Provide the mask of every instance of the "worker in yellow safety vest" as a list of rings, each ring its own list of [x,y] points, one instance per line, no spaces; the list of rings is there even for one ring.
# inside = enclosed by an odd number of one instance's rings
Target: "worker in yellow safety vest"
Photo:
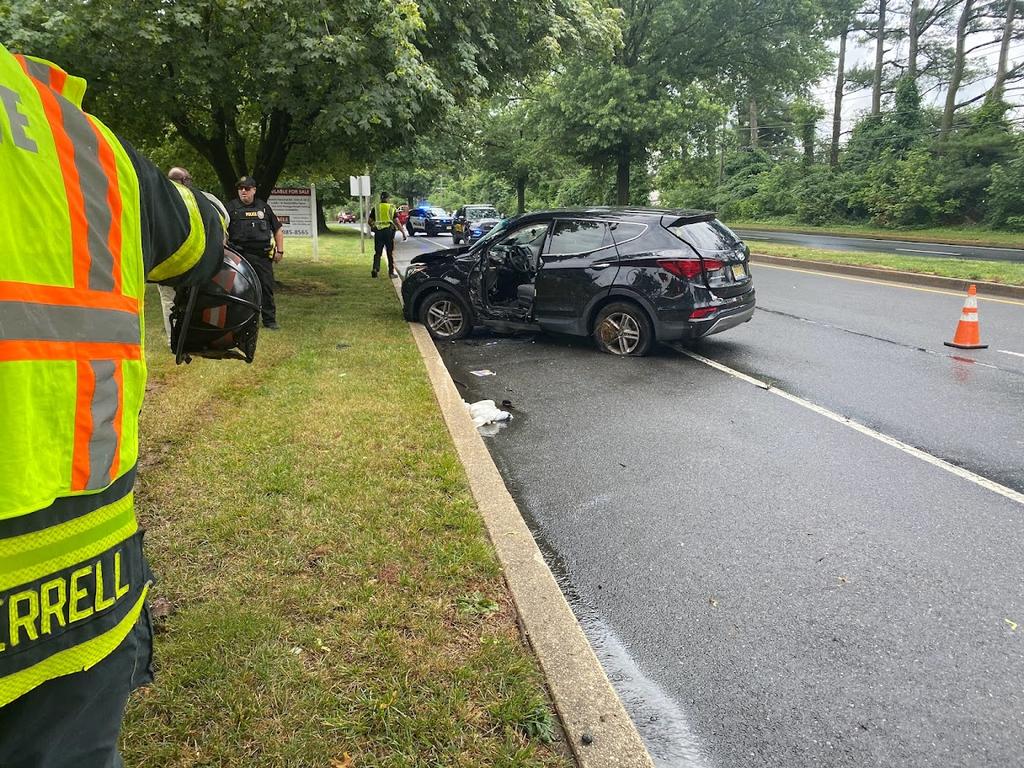
[[[253,271],[235,254],[224,250],[224,222],[206,197],[170,180],[81,107],[86,83],[45,60],[13,54],[0,45],[0,224],[8,243],[0,263],[0,545],[0,767],[121,766],[117,744],[124,707],[131,689],[150,680],[151,634],[145,599],[153,579],[144,557],[132,495],[138,456],[138,417],[146,384],[142,308],[146,280],[177,287],[172,323],[173,343],[179,362],[194,355],[253,359],[260,298]]]
[[[374,234],[374,253],[371,277],[376,278],[379,271],[382,251],[386,249],[387,255],[389,275],[394,278],[398,276],[395,265],[394,256],[394,241],[396,231],[402,231],[403,241],[407,237],[398,220],[398,212],[397,207],[389,203],[390,195],[383,191],[380,195],[380,202],[373,207],[368,218],[368,222]]]

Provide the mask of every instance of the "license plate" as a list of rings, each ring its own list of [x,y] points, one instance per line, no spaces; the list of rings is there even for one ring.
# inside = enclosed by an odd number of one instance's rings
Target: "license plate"
[[[734,264],[732,267],[733,276],[734,280],[740,280],[746,277],[746,273],[745,268],[743,264]]]

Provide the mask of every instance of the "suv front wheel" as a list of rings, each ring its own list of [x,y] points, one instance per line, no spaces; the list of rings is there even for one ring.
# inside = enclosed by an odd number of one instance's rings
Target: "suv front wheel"
[[[420,305],[419,319],[434,339],[443,340],[458,340],[466,337],[472,329],[470,311],[463,300],[448,291],[440,290],[428,296]]]
[[[625,302],[615,302],[603,307],[596,318],[593,331],[593,339],[601,351],[620,356],[645,356],[650,350],[654,340],[653,328],[645,312],[637,305]]]

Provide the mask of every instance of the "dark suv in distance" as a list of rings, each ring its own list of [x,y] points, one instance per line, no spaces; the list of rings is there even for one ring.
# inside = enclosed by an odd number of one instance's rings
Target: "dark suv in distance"
[[[467,242],[472,243],[479,239],[500,222],[501,218],[494,206],[482,204],[464,206],[455,211],[452,232],[453,245],[457,245],[461,242]]]
[[[478,323],[500,330],[542,330],[593,337],[600,350],[617,355],[645,355],[656,342],[691,339],[718,333],[752,319],[756,298],[749,270],[749,248],[711,212],[682,210],[628,208],[594,208],[535,212],[501,222],[474,244],[423,254],[412,260],[402,285],[405,318],[423,323],[435,340],[463,339]]]
[[[430,236],[435,236],[442,232],[450,232],[452,227],[452,218],[444,209],[436,207],[418,207],[410,210],[406,224],[407,234],[413,236],[420,231]]]

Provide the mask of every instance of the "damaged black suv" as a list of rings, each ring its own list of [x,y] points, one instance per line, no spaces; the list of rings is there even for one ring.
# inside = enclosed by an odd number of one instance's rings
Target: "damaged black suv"
[[[541,330],[593,337],[600,350],[619,355],[644,355],[658,342],[697,338],[724,331],[751,319],[756,301],[746,245],[711,212],[633,208],[593,208],[532,212],[500,223],[473,245],[421,254],[408,266],[402,286],[405,318],[423,323],[435,340],[463,339],[477,324],[503,331]]]

